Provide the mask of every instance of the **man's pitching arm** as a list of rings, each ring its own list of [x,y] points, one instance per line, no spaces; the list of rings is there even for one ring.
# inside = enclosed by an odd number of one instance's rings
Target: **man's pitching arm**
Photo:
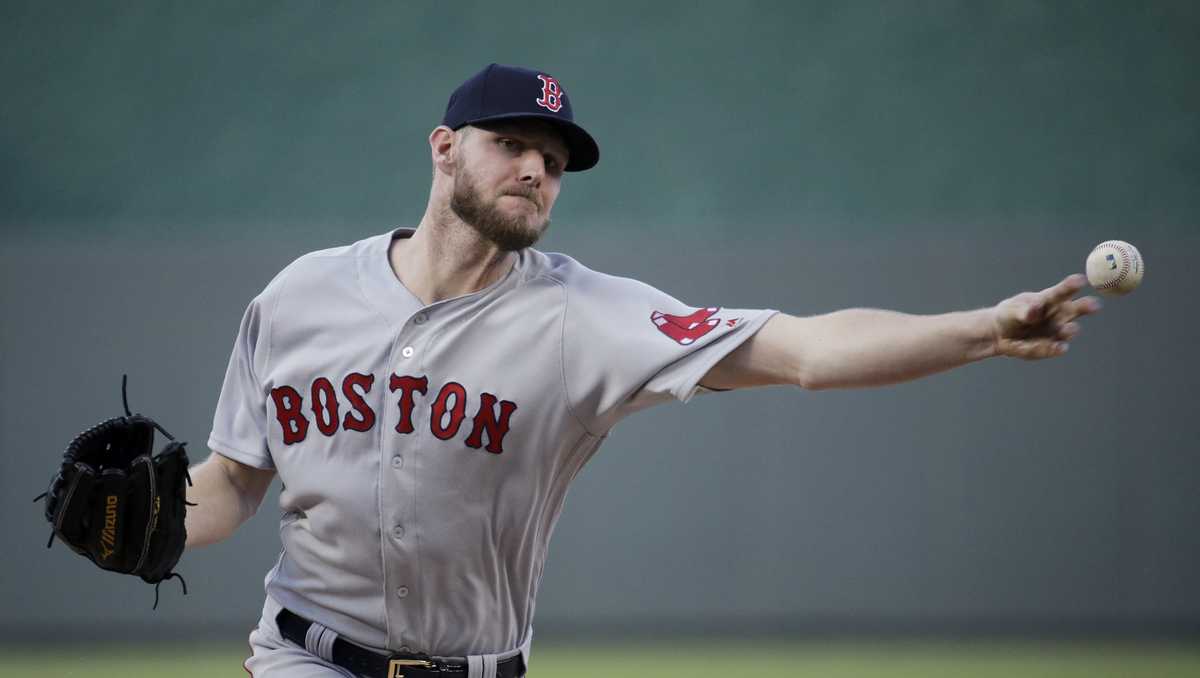
[[[212,544],[228,537],[257,511],[275,475],[275,471],[259,469],[243,464],[213,451],[205,461],[191,468],[192,487],[187,488],[187,500],[196,506],[189,506],[186,514],[187,548]]]
[[[1072,299],[1087,280],[1077,273],[1040,292],[1022,292],[990,308],[926,316],[871,309],[849,309],[818,316],[800,317],[777,314],[751,338],[720,361],[700,381],[707,388],[723,390],[778,384],[796,385],[808,389],[856,388],[888,385],[920,378],[987,358],[1002,355],[1031,360],[1060,356],[1080,329],[1075,319],[1098,311],[1101,303],[1094,297]]]

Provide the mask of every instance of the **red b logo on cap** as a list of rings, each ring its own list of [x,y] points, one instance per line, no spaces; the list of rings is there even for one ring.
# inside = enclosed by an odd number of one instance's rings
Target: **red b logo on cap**
[[[556,79],[552,77],[539,74],[537,77],[542,83],[542,97],[536,101],[537,104],[553,112],[558,112],[562,107],[562,97],[563,93],[561,87]]]

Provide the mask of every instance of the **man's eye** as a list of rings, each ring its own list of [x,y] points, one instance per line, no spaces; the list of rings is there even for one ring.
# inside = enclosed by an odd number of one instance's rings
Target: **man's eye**
[[[552,156],[545,156],[545,165],[547,169],[556,169],[559,167],[559,163],[557,159]]]
[[[509,138],[500,138],[497,143],[503,147],[510,150],[516,148],[517,145],[515,141]]]

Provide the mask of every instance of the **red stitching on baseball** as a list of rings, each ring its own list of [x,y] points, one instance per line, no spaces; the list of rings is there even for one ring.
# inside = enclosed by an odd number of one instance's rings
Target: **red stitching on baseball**
[[[1107,289],[1115,287],[1125,280],[1130,269],[1130,262],[1132,258],[1132,254],[1117,241],[1104,241],[1094,249],[1099,249],[1103,247],[1108,246],[1119,251],[1123,256],[1121,268],[1119,275],[1113,279],[1097,288],[1098,289]]]

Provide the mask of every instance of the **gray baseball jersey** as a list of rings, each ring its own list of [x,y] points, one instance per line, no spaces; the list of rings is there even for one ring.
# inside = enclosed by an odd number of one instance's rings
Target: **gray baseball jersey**
[[[391,240],[411,236],[413,229],[401,229],[346,246],[307,254],[286,267],[249,306],[242,321],[216,411],[209,447],[253,468],[276,469],[284,485],[280,496],[282,553],[265,580],[268,595],[282,605],[363,645],[455,656],[501,652],[527,644],[548,544],[570,483],[617,422],[634,411],[674,398],[685,402],[702,389],[697,383],[715,363],[755,333],[775,311],[692,308],[641,282],[594,272],[567,256],[525,249],[505,278],[478,292],[425,305],[398,281],[387,258]]]

